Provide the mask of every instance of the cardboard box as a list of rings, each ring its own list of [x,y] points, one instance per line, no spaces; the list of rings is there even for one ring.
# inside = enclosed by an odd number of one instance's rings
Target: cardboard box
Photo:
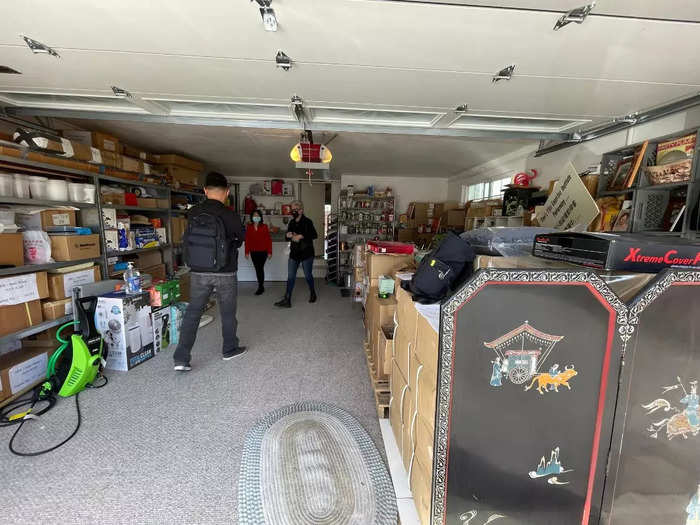
[[[167,165],[165,166],[161,166],[169,177],[175,182],[192,186],[200,186],[201,172],[183,167],[172,165]]]
[[[481,217],[488,217],[493,216],[495,210],[502,210],[502,201],[499,199],[492,199],[490,200],[471,202],[465,216],[470,218]]]
[[[0,402],[31,388],[45,379],[49,354],[54,349],[38,348],[23,348],[0,356]]]
[[[432,491],[432,475],[430,474],[432,467],[432,462],[429,467],[414,459],[410,474],[412,474],[409,481],[411,490],[416,508],[421,524],[428,525],[431,520],[430,515]]]
[[[155,354],[158,354],[161,350],[166,349],[170,346],[171,342],[170,333],[171,335],[171,319],[172,311],[170,306],[166,306],[152,311],[152,320],[154,343],[153,349]]]
[[[104,205],[116,205],[121,206],[125,205],[125,193],[103,193],[101,196],[103,206]]]
[[[403,294],[397,295],[397,315],[398,325],[394,337],[394,346],[395,360],[399,369],[405,377],[409,377],[412,371],[410,365],[410,355],[414,351],[416,343],[417,312],[409,294],[402,290]]]
[[[404,229],[399,229],[397,235],[397,240],[400,242],[414,242],[416,238],[417,234],[417,228],[406,228]]]
[[[104,150],[100,150],[101,157],[103,165],[114,168],[121,169],[121,156],[117,153],[109,151]]]
[[[167,270],[165,264],[159,264],[157,265],[151,266],[143,268],[140,268],[140,271],[144,274],[150,274],[153,280],[167,280]]]
[[[183,237],[186,230],[187,223],[187,219],[183,217],[172,217],[171,220],[172,242],[176,244],[182,242]]]
[[[159,250],[154,250],[152,251],[140,253],[136,255],[136,267],[141,269],[158,265],[163,263],[163,259],[162,254]]]
[[[187,168],[191,170],[199,172],[203,171],[204,167],[203,163],[175,154],[157,154],[153,155],[153,159],[156,164],[180,166],[180,167]]]
[[[91,258],[96,258],[100,256],[101,251],[99,234],[93,234],[89,235],[50,235],[52,256],[56,261],[74,261]]]
[[[108,352],[106,368],[126,372],[154,356],[154,337],[149,294],[145,292],[138,294],[129,295],[119,292],[114,292],[98,297],[96,317],[99,321],[97,328],[102,335]]]
[[[378,335],[377,352],[378,356],[377,365],[378,369],[382,371],[384,375],[390,375],[393,361],[393,338],[394,326],[382,326],[379,330]]]
[[[148,208],[157,208],[157,200],[153,198],[137,198],[137,204],[139,207]]]
[[[154,200],[156,200],[156,204],[157,208],[162,209],[168,209],[170,205],[170,203],[168,199],[164,199],[158,198]]]
[[[0,336],[4,336],[35,325],[40,324],[43,320],[40,300],[33,300],[18,304],[4,306],[0,306]]]
[[[415,225],[428,223],[428,213],[429,203],[421,202],[410,202],[408,210],[409,211],[408,218],[409,220],[413,220]]]
[[[401,373],[395,361],[392,364],[392,371],[390,377],[390,423],[400,452],[402,452],[403,439],[402,438],[404,422],[404,404],[406,399],[410,397],[408,383]]]
[[[411,460],[413,456],[414,448],[412,437],[412,432],[414,420],[414,394],[408,386],[403,401],[403,415],[402,438],[402,448],[401,448],[403,463],[407,472],[410,470]]]
[[[414,431],[415,445],[415,452],[416,458],[422,465],[433,465],[434,446],[434,417],[432,417],[433,423],[428,423],[422,416],[419,408]]]
[[[465,222],[466,214],[466,209],[453,209],[446,212],[446,219],[442,224],[451,227],[458,227],[462,228]]]
[[[22,233],[0,233],[0,265],[15,266],[24,266],[24,250],[23,237]]]
[[[92,145],[98,149],[116,154],[118,154],[121,150],[119,139],[113,136],[104,133],[98,132],[92,132]]]
[[[120,154],[121,160],[120,170],[135,172],[139,173],[143,172],[143,163],[141,160],[126,156]]]
[[[438,343],[439,339],[438,334],[432,326],[424,316],[419,313],[416,317],[416,339],[415,352],[418,359],[433,377],[437,378]]]
[[[32,213],[15,213],[15,220],[17,225],[27,230],[45,230],[51,226],[76,226],[76,214],[75,210],[69,209],[45,209],[43,210],[37,210]]]
[[[73,312],[73,307],[72,298],[68,298],[56,301],[42,301],[41,305],[43,318],[45,320],[53,320],[61,318],[67,315],[71,315]]]
[[[369,279],[377,279],[382,275],[390,275],[393,271],[409,264],[413,261],[413,255],[376,254],[368,253],[366,259],[366,274]]]
[[[144,151],[138,148],[133,147],[127,144],[122,143],[122,147],[121,151],[122,155],[134,158],[139,159],[144,162],[155,163],[155,160],[152,154]]]
[[[84,284],[92,283],[101,280],[101,276],[100,267],[96,265],[88,269],[65,273],[49,274],[48,279],[48,298],[55,301],[67,298],[72,297],[72,290],[77,286]]]

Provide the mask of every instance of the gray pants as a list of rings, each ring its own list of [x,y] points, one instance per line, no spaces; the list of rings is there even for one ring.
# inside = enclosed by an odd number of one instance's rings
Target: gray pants
[[[199,273],[191,272],[190,299],[182,324],[179,343],[174,354],[174,363],[179,364],[190,364],[191,350],[195,340],[200,320],[205,307],[213,291],[215,290],[221,316],[221,321],[223,341],[222,353],[230,352],[238,348],[239,342],[237,335],[237,321],[236,317],[238,281],[235,273],[220,274],[210,273]]]

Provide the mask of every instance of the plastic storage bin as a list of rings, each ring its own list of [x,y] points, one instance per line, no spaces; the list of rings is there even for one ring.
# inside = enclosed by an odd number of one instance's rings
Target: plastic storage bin
[[[86,183],[82,185],[84,193],[83,197],[82,202],[95,204],[95,195],[96,189],[94,184]]]
[[[9,173],[0,173],[0,196],[11,197],[15,196],[14,187],[14,179],[13,174]]]
[[[85,195],[84,186],[82,183],[68,183],[68,192],[69,200],[73,202],[84,202]]]
[[[48,192],[47,184],[48,180],[46,177],[34,176],[27,176],[28,185],[31,191],[31,198],[37,199],[46,200]],[[30,196],[26,195],[25,198]]]
[[[48,200],[61,201],[68,201],[68,184],[66,180],[54,179],[49,179],[47,186],[47,192]]]
[[[31,178],[28,176],[20,174],[14,174],[13,180],[14,184],[14,192],[16,197],[26,199],[30,198],[30,184]]]

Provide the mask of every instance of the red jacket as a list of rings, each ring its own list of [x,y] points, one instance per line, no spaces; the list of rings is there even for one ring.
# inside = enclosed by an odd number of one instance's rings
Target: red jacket
[[[259,224],[256,232],[255,226],[252,223],[247,225],[245,237],[245,254],[248,255],[252,252],[257,252],[266,251],[270,256],[272,253],[272,243],[269,231],[267,225],[263,224]]]

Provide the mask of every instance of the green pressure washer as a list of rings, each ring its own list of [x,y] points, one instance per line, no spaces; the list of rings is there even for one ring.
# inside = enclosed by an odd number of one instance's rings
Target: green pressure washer
[[[61,326],[57,332],[56,337],[61,344],[48,360],[47,373],[47,381],[42,384],[39,393],[39,398],[51,395],[57,392],[60,397],[69,397],[77,394],[94,382],[106,357],[103,339],[95,327],[94,318],[97,302],[97,297],[76,298],[75,311],[76,319]],[[69,326],[77,326],[79,333],[72,334],[69,341],[62,337],[62,331]]]
[[[57,331],[56,338],[61,344],[48,360],[46,380],[32,391],[32,398],[18,400],[4,407],[0,413],[0,426],[19,424],[9,443],[9,448],[12,453],[22,456],[37,456],[56,449],[69,441],[78,432],[81,422],[81,417],[78,394],[86,388],[100,388],[106,385],[108,379],[102,375],[104,382],[98,386],[94,384],[104,365],[107,352],[102,338],[95,326],[94,318],[98,297],[85,297],[74,300],[74,320],[64,324]],[[16,437],[26,420],[37,417],[45,413],[55,405],[57,395],[61,397],[75,396],[78,420],[75,429],[70,436],[57,445],[45,450],[34,452],[19,452],[14,449],[13,444]],[[62,332],[69,327],[77,327],[77,333],[72,334],[70,340],[62,338]],[[47,404],[42,409],[34,410],[36,404],[42,402]],[[16,412],[19,407],[31,406],[24,411]]]

